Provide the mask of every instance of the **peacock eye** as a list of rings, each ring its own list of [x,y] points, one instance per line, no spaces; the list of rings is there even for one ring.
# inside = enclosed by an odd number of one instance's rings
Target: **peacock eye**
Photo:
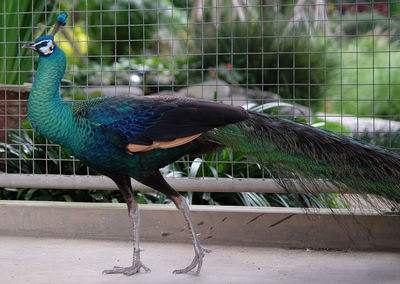
[[[49,41],[42,41],[36,44],[35,45],[36,48],[40,48],[46,46],[47,46],[48,42]]]
[[[52,40],[43,40],[41,41],[36,43],[35,45],[35,49],[40,52],[40,53],[44,55],[48,55],[52,53],[54,50],[55,46]]]

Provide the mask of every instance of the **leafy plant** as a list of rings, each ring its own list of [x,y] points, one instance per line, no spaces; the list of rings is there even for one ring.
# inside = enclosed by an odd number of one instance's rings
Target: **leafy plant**
[[[400,53],[389,51],[400,49],[399,43],[390,43],[388,35],[383,34],[382,36],[370,35],[347,41],[336,55],[341,57],[341,67],[330,72],[326,93],[326,99],[331,105],[331,112],[341,114],[350,114],[360,116],[379,117],[384,117],[390,119],[400,120]]]
[[[277,10],[278,15],[261,6],[250,6],[246,8],[247,16],[246,21],[239,21],[233,17],[235,8],[228,5],[221,7],[218,25],[212,21],[212,9],[207,6],[202,13],[204,22],[198,23],[189,21],[193,15],[195,9],[182,9],[183,1],[120,1],[109,0],[91,2],[79,1],[75,2],[73,9],[79,11],[99,10],[101,14],[95,13],[78,13],[74,15],[75,26],[91,26],[85,30],[90,39],[89,45],[90,67],[73,68],[71,80],[83,85],[90,84],[91,79],[101,73],[102,84],[126,84],[126,73],[139,75],[146,94],[201,82],[208,79],[217,77],[231,84],[248,85],[276,93],[289,102],[296,102],[314,107],[320,106],[323,90],[329,68],[336,66],[337,58],[324,56],[328,43],[321,37],[311,38],[308,32],[302,27],[294,27],[288,30],[284,19],[289,17]]]
[[[358,134],[354,137],[365,142],[377,145],[383,147],[392,149],[390,150],[400,152],[400,132],[398,131],[399,132],[395,132],[373,133],[365,132],[361,133],[356,133]]]
[[[65,78],[79,86],[92,85],[99,85],[99,81],[103,85],[128,85],[140,87],[144,87],[145,94],[150,94],[164,90],[170,90],[173,83],[178,85],[182,84],[186,84],[186,74],[183,72],[177,72],[175,69],[185,65],[187,62],[187,57],[178,57],[171,61],[169,57],[148,56],[144,57],[135,57],[131,58],[125,57],[121,57],[111,65],[105,65],[94,62],[89,62],[89,68],[83,68],[76,65],[69,67],[75,72],[66,74]],[[83,91],[77,88],[73,88],[71,83],[70,94],[66,94],[76,99],[75,93],[82,95]],[[131,80],[134,76],[135,81]]]
[[[217,66],[230,66],[229,70],[223,67],[221,74],[229,83],[254,85],[277,94],[287,101],[293,103],[294,99],[298,103],[318,107],[323,95],[323,85],[326,79],[326,71],[338,64],[336,58],[325,56],[326,43],[317,36],[314,41],[302,27],[294,28],[288,31],[283,21],[276,20],[284,16],[279,15],[273,18],[262,18],[252,19],[247,22],[230,21],[228,12],[222,23],[217,26],[212,23],[205,23],[194,27],[194,38],[200,38],[206,36],[201,45],[195,40],[190,41],[189,48],[194,50],[196,55],[191,56],[189,60],[189,68],[196,70],[203,69],[212,70]],[[216,76],[220,77],[220,70],[216,70]],[[225,72],[230,72],[232,76],[226,76]],[[238,77],[235,72],[243,74]],[[198,80],[203,79],[199,75]]]
[[[400,34],[400,24],[398,20],[398,13],[390,9],[391,15],[385,16],[380,13],[370,11],[361,13],[353,14],[348,13],[344,15],[338,12],[333,13],[329,16],[331,29],[335,34],[339,33],[346,36],[346,38],[355,38],[370,33],[378,27],[380,29],[384,32],[390,32],[392,36],[393,42],[397,39]],[[400,6],[397,4],[398,8]]]
[[[8,131],[9,136],[8,143],[0,143],[0,153],[6,154],[7,160],[0,164],[0,169],[9,173],[42,174],[60,174],[71,175],[75,174],[82,175],[90,173],[85,165],[79,161],[74,159],[66,149],[57,145],[51,145],[46,138],[30,129],[29,123],[25,120],[24,127],[21,131]],[[68,191],[52,189],[26,188],[22,189],[8,188],[4,188],[0,193],[0,199],[19,199],[28,200],[61,201],[81,201],[87,202],[91,201],[104,202],[117,202],[122,199],[119,193],[113,190],[97,191],[92,191],[88,192],[81,190],[72,190]]]
[[[24,58],[31,54],[31,50],[21,48],[24,43],[32,41],[33,35],[32,23],[39,23],[39,20],[42,14],[37,12],[44,11],[47,7],[47,11],[51,11],[54,5],[49,3],[46,8],[46,1],[25,1],[5,0],[0,5],[0,22],[3,26],[0,30],[0,84],[23,84],[31,73],[27,72],[31,70],[32,61]]]
[[[6,165],[8,173],[50,174],[87,174],[87,168],[79,161],[74,159],[66,149],[60,146],[52,144],[43,136],[32,130],[28,122],[24,120],[23,125],[24,130],[18,131],[13,130],[8,131],[9,139],[8,138],[9,143],[0,143],[0,150],[3,154],[7,152],[7,164],[2,166],[4,171]]]
[[[87,34],[91,40],[89,43],[89,54],[94,56],[92,59],[100,63],[108,65],[115,61],[118,57],[131,55],[140,56],[144,55],[149,51],[156,51],[159,47],[168,49],[163,51],[169,52],[169,47],[165,46],[156,39],[162,37],[161,34],[166,34],[166,38],[169,38],[170,34],[181,33],[185,34],[186,14],[180,9],[174,9],[174,1],[167,0],[155,1],[117,1],[113,0],[91,1],[86,1],[78,0],[71,3],[66,2],[65,6],[70,8],[67,10],[83,11],[100,11],[95,13],[78,13],[74,15],[74,21],[78,24],[84,26],[91,26],[87,30]]]
[[[8,143],[0,143],[0,154],[5,154],[7,160],[0,162],[0,170],[9,173],[42,174],[64,174],[68,175],[79,174],[88,174],[87,167],[83,165],[80,161],[75,160],[66,149],[57,145],[48,144],[48,140],[39,134],[30,129],[29,123],[25,121],[23,130],[19,131],[8,131],[9,136]],[[90,191],[89,194],[85,191],[81,190],[72,190],[68,191],[51,189],[27,188],[22,189],[8,188],[4,188],[0,193],[0,199],[14,199],[33,200],[56,201],[78,201],[117,202],[122,199],[119,193],[112,190],[98,191]]]

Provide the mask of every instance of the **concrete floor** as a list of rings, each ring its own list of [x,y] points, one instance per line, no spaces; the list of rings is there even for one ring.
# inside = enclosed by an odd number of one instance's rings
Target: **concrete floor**
[[[396,283],[400,283],[400,253],[380,252],[357,252],[290,250],[286,249],[259,247],[218,246],[209,246],[214,251],[206,256],[200,276],[188,275],[172,275],[171,270],[187,265],[192,259],[193,250],[190,244],[160,243],[145,242],[141,245],[145,251],[141,254],[143,263],[152,269],[152,273],[142,273],[129,277],[122,275],[103,275],[101,270],[111,268],[115,265],[124,266],[130,264],[131,244],[125,241],[117,241],[15,237],[0,236],[0,283],[281,283]]]

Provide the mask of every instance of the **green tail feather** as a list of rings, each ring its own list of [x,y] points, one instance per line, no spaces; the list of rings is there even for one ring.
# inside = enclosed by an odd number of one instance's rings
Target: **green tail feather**
[[[241,153],[249,159],[261,163],[281,186],[289,192],[296,192],[297,183],[311,192],[321,192],[321,179],[329,186],[334,186],[344,193],[355,193],[362,194],[370,204],[379,209],[384,202],[386,210],[388,203],[392,210],[400,211],[400,155],[382,148],[363,143],[354,139],[325,130],[314,128],[304,124],[252,112],[249,119],[236,124],[232,124],[209,131],[206,135],[211,139],[219,142]],[[381,200],[369,198],[368,194],[378,195],[385,198]]]

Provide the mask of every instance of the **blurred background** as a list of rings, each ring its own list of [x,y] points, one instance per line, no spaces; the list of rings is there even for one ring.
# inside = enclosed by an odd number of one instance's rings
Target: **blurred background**
[[[38,59],[37,55],[21,47],[24,43],[49,32],[59,12],[64,10],[69,16],[68,23],[55,38],[68,57],[67,71],[62,83],[61,94],[65,100],[79,100],[110,95],[146,95],[157,94],[213,100],[308,123],[314,126],[338,132],[398,151],[400,147],[400,1],[267,0],[117,0],[59,0],[55,1],[3,0],[0,4],[0,170],[5,173],[84,175],[96,175],[62,148],[53,144],[32,130],[26,118],[26,104]],[[191,159],[187,157],[162,169],[164,176],[180,178],[270,178],[268,170],[228,150]],[[223,205],[319,207],[333,206],[346,207],[339,195],[236,193],[189,193],[185,194],[192,203]],[[4,188],[0,193],[0,199],[55,200],[64,201],[121,202],[122,198],[115,190],[69,191],[34,188]],[[140,203],[169,203],[165,196],[152,192],[137,191],[137,197]]]

